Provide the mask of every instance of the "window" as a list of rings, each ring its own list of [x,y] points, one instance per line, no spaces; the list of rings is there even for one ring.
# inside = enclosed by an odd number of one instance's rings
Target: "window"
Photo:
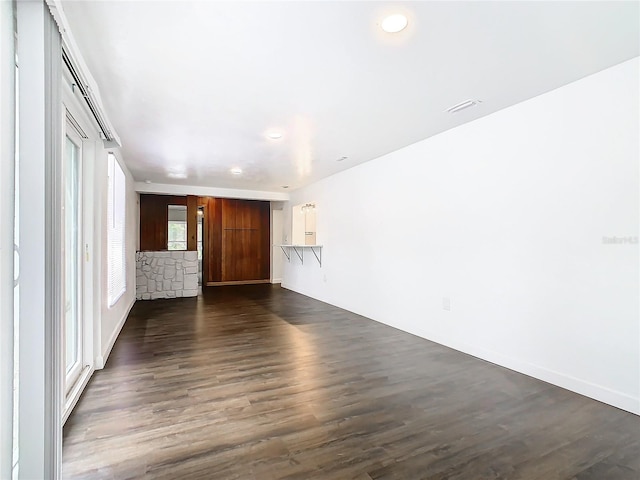
[[[187,250],[187,210],[186,206],[176,205],[168,205],[168,250]]]
[[[68,124],[65,138],[63,162],[63,182],[64,186],[63,207],[63,249],[64,267],[63,271],[64,281],[62,287],[65,302],[64,317],[64,340],[66,375],[66,393],[71,389],[79,377],[83,366],[82,357],[82,324],[81,319],[82,297],[82,268],[81,257],[82,232],[81,210],[82,194],[80,181],[81,175],[82,141],[74,132],[72,126]]]
[[[108,303],[109,307],[113,306],[124,292],[126,287],[125,228],[125,218],[126,182],[124,173],[114,155],[109,152],[108,157],[108,198],[107,202],[108,216]]]

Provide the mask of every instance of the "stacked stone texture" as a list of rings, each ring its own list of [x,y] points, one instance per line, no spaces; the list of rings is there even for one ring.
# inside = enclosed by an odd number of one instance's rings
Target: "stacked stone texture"
[[[196,251],[161,251],[157,252],[145,251],[136,253],[136,299],[141,300],[149,300],[182,297],[192,297],[198,295],[198,260]]]

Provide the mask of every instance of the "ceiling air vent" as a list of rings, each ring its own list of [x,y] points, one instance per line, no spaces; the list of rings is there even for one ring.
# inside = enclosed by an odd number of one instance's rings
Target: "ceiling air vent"
[[[466,100],[447,109],[446,112],[453,114],[465,109],[476,106],[477,105],[482,102],[479,100]]]

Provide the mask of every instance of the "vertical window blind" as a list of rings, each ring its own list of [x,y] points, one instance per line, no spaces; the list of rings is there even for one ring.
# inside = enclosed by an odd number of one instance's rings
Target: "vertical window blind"
[[[115,156],[109,152],[108,157],[108,199],[107,203],[108,215],[108,299],[109,307],[113,306],[124,292],[126,288],[126,257],[125,253],[126,183],[125,176]]]

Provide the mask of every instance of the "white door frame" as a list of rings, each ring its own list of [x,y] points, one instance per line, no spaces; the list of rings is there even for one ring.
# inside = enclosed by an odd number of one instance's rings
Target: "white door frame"
[[[82,186],[83,172],[83,158],[84,154],[83,143],[79,133],[69,121],[65,121],[63,140],[65,150],[63,155],[65,163],[67,161],[66,142],[67,137],[76,147],[77,185],[77,204],[76,221],[78,229],[76,234],[77,250],[71,253],[76,256],[77,275],[75,288],[76,292],[76,319],[77,327],[76,339],[78,352],[76,361],[70,372],[66,372],[66,345],[67,335],[65,329],[63,337],[63,345],[65,372],[65,395],[67,396],[79,378],[84,366],[84,321],[83,308],[84,304],[83,273],[83,257],[82,252],[84,243],[83,226],[83,190]],[[63,256],[66,260],[68,253],[65,248],[66,242],[67,228],[62,228],[62,234]],[[64,186],[68,180],[66,177],[66,167],[62,173]],[[66,286],[66,277],[67,273],[65,267],[64,272],[65,281],[62,282],[63,290]],[[63,324],[66,324],[66,310],[67,306],[65,301],[65,316]],[[64,209],[69,208],[63,200]],[[66,299],[66,290],[62,298]]]
[[[68,71],[64,69],[62,80],[62,92],[63,104],[61,120],[65,126],[65,134],[71,132],[75,142],[81,142],[80,166],[80,181],[81,185],[80,200],[80,234],[79,242],[81,253],[79,261],[81,285],[78,292],[81,297],[79,314],[81,318],[82,330],[81,352],[82,362],[78,377],[72,385],[66,385],[62,421],[64,425],[95,369],[94,354],[94,326],[95,318],[94,294],[95,272],[94,267],[96,260],[94,256],[95,234],[94,230],[96,223],[96,206],[98,199],[95,195],[95,168],[97,144],[102,144],[97,128],[86,113],[82,102],[73,86],[73,81]]]
[[[14,161],[15,151],[15,75],[14,6],[12,2],[0,2],[0,64],[8,67],[0,78],[0,159],[0,189],[2,196],[0,203],[0,478],[11,478],[12,472],[13,440],[13,417],[14,407],[13,403],[14,343],[14,307],[13,303],[14,287],[14,227],[15,165]]]
[[[19,413],[18,441],[19,445],[19,479],[43,478],[57,480],[61,475],[62,430],[61,419],[63,393],[62,338],[61,324],[63,305],[61,299],[60,283],[62,279],[61,250],[61,180],[62,138],[60,85],[62,56],[60,33],[45,3],[41,1],[17,1],[18,56],[20,64],[19,87],[19,103],[20,201],[19,221],[21,258],[20,271],[21,282],[19,339]]]

